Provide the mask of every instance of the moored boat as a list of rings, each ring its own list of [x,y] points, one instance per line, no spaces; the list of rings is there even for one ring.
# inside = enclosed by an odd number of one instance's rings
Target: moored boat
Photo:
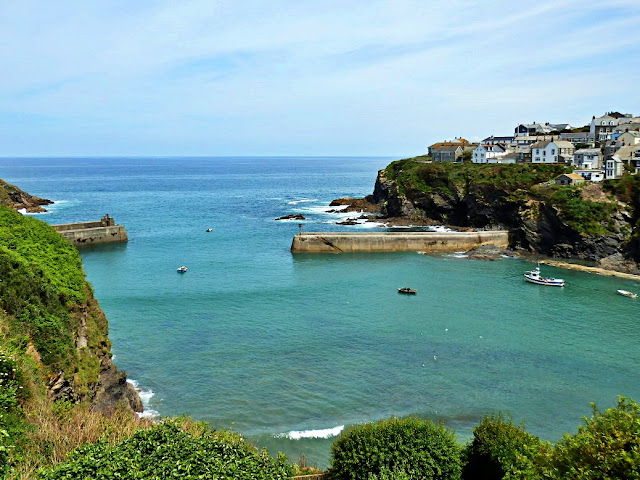
[[[177,267],[177,272],[179,273],[183,273],[187,272],[187,268],[186,266],[182,266],[178,268]]]
[[[410,294],[414,295],[418,292],[417,291],[408,287],[401,287],[403,288],[398,288],[398,292],[404,294]]]
[[[566,285],[564,279],[555,278],[551,277],[542,277],[539,265],[535,269],[530,271],[523,274],[526,281],[532,283],[540,285],[553,286],[557,286],[562,287]]]
[[[633,298],[637,298],[637,294],[635,293],[620,289],[618,289],[617,292],[619,294],[628,297]]]

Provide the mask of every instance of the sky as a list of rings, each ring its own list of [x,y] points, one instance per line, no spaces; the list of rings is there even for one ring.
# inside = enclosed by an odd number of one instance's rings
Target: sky
[[[472,0],[313,0],[190,0],[172,1],[0,0],[0,157],[14,156],[333,155],[412,156],[425,153],[431,143],[457,137],[479,140],[490,135],[511,135],[518,123],[545,122],[582,126],[611,110],[640,115],[640,0]]]

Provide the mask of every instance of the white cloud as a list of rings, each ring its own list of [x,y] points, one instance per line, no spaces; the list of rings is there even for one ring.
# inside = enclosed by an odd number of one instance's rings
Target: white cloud
[[[510,133],[517,122],[537,120],[587,123],[591,116],[612,108],[640,113],[636,88],[640,74],[640,56],[632,47],[640,42],[640,1],[614,0],[604,5],[593,0],[506,2],[382,0],[349,2],[328,0],[318,2],[202,0],[175,2],[51,2],[23,0],[19,2],[0,1],[0,52],[5,72],[0,77],[0,142],[5,154],[334,154],[419,154],[433,141],[455,136],[477,137]]]

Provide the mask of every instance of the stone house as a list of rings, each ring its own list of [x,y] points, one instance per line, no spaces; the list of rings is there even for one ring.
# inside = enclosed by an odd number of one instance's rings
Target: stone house
[[[563,174],[557,177],[555,181],[556,185],[560,185],[564,186],[571,185],[576,185],[581,184],[585,182],[585,178],[579,174],[573,173]]]
[[[624,165],[628,165],[631,169],[634,174],[640,172],[640,144],[635,145],[627,145],[618,149],[612,158],[623,163]]]
[[[434,162],[457,162],[461,157],[464,150],[462,145],[458,145],[456,146],[443,146],[430,149],[430,153]]]
[[[609,112],[603,116],[597,118],[593,116],[590,127],[590,133],[594,134],[595,141],[602,142],[607,140],[611,140],[611,134],[615,133],[619,125],[633,122],[633,115],[629,114],[622,114],[618,112]]]

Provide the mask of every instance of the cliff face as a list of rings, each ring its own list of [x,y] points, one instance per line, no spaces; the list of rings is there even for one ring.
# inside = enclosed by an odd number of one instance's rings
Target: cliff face
[[[466,228],[507,229],[511,232],[511,248],[528,250],[549,256],[595,260],[617,255],[621,258],[639,260],[632,233],[635,222],[630,206],[602,192],[602,186],[593,185],[586,188],[566,187],[562,190],[550,184],[553,178],[562,172],[562,166],[493,165],[458,165],[424,164],[403,160],[392,164],[378,173],[372,198],[380,207],[382,216],[409,218],[418,221],[430,220],[444,224]]]
[[[111,344],[108,335],[108,323],[85,278],[81,260],[77,250],[48,225],[34,218],[23,216],[5,207],[0,207],[0,313],[0,348],[15,356],[30,359],[26,364],[32,365],[37,389],[44,388],[52,401],[63,399],[74,403],[89,402],[94,410],[111,413],[120,402],[135,411],[142,411],[142,404],[133,386],[126,382],[126,374],[117,370],[112,361]]]
[[[4,205],[15,210],[19,210],[24,209],[28,212],[35,213],[42,212],[46,212],[46,209],[41,206],[45,205],[49,205],[53,203],[51,200],[45,199],[31,195],[15,186],[8,183],[1,179],[0,180],[0,205]]]

